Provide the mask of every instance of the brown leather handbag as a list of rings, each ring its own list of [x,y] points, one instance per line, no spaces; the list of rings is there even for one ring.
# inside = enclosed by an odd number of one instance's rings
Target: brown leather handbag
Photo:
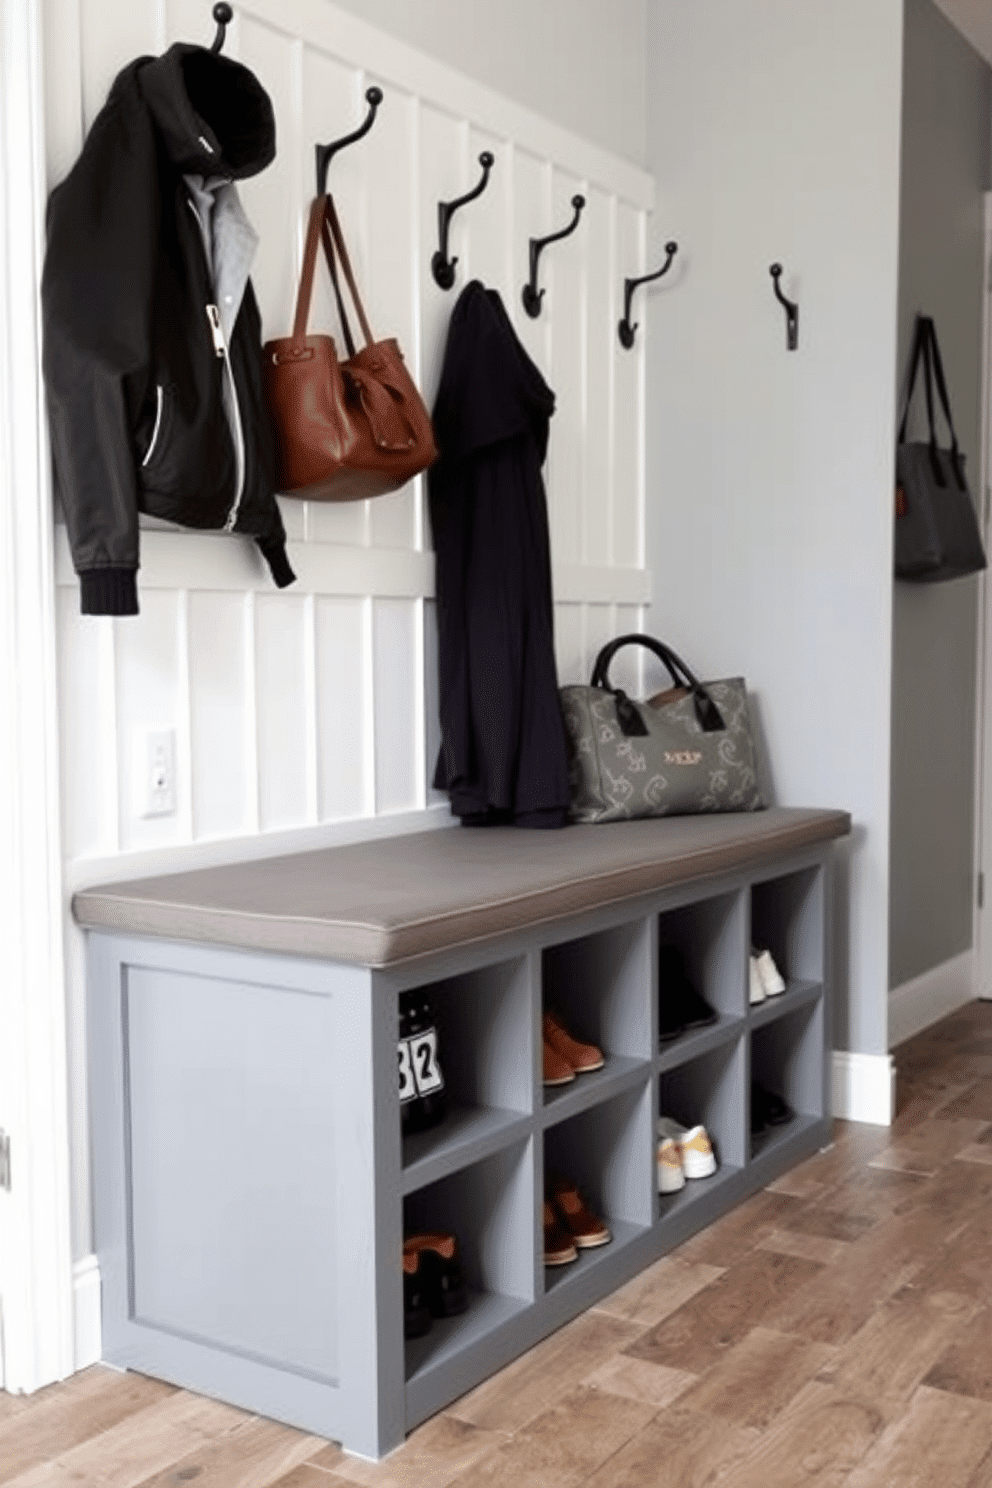
[[[265,343],[265,390],[277,433],[277,489],[309,500],[338,501],[358,500],[395,491],[436,459],[437,451],[429,414],[406,367],[396,339],[375,342],[359,295],[332,197],[325,195],[315,198],[311,209],[292,335]],[[340,363],[333,337],[306,334],[318,248],[323,244],[349,358]],[[339,282],[338,263],[346,280],[366,343],[356,350]]]

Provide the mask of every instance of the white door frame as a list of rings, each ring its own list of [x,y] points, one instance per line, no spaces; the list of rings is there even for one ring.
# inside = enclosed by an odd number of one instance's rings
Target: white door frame
[[[73,1307],[64,960],[63,955],[52,500],[40,365],[39,277],[44,245],[45,171],[43,112],[42,0],[4,0],[0,10],[0,796],[0,926],[3,966],[0,982],[0,1125],[10,1142],[10,1189],[0,1188],[0,1382],[7,1390],[29,1392],[73,1372]]]
[[[980,577],[977,701],[977,778],[975,824],[975,848],[976,882],[980,887],[975,904],[974,927],[974,992],[979,998],[992,999],[992,583],[987,572]],[[985,223],[982,356],[981,439],[977,499],[986,554],[990,553],[990,510],[992,506],[992,192],[985,195]]]

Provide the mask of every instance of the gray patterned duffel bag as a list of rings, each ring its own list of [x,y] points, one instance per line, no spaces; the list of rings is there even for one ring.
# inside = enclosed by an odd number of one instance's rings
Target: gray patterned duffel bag
[[[600,823],[656,816],[762,809],[745,683],[742,678],[700,683],[672,649],[648,636],[631,634],[612,641],[598,654],[590,685],[568,685],[560,690],[569,746],[571,814],[574,821]],[[644,646],[661,659],[672,679],[673,687],[639,704],[609,683],[609,666],[618,649],[629,644]]]

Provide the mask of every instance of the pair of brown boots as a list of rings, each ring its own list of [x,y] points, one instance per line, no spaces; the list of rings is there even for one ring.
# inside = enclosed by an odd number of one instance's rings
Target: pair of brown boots
[[[577,1074],[591,1072],[602,1068],[605,1062],[603,1053],[597,1046],[576,1040],[568,1031],[559,1017],[551,1012],[545,1012],[542,1024],[543,1048],[543,1082],[545,1086],[561,1086],[574,1080]]]
[[[577,1186],[566,1179],[559,1178],[550,1183],[546,1191],[543,1215],[544,1231],[544,1263],[548,1266],[566,1265],[577,1260],[579,1249],[591,1249],[607,1244],[612,1238],[610,1229],[586,1204]]]

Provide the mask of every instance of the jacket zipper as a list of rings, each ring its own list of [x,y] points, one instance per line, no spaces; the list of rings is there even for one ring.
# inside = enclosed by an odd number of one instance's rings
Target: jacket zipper
[[[244,491],[246,472],[246,457],[243,428],[235,380],[218,307],[209,302],[205,308],[213,341],[215,353],[224,362],[231,396],[236,436],[235,445],[237,472],[236,493],[223,530],[229,533],[234,528]]]
[[[164,404],[164,388],[159,383],[156,387],[156,396],[157,400],[155,421],[149,445],[141,463],[142,469],[148,465],[154,453],[161,429]]]

